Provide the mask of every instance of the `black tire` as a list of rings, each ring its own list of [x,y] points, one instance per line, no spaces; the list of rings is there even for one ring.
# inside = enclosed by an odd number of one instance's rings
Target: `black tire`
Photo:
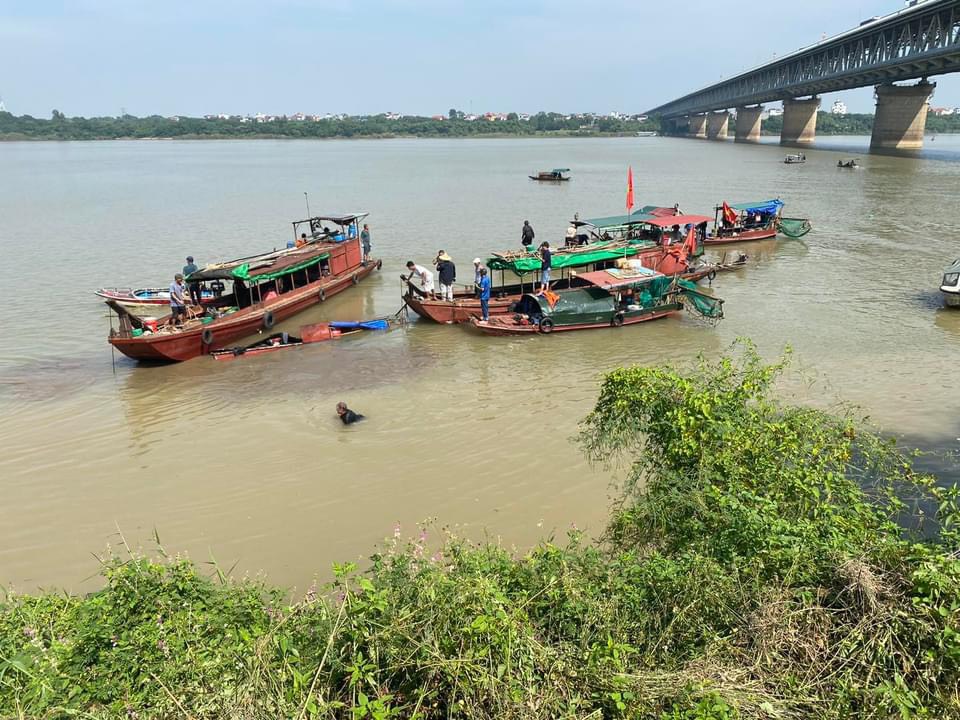
[[[320,288],[319,293],[319,298],[320,302],[325,302],[326,298],[325,288]]]
[[[622,327],[624,323],[624,316],[621,314],[616,314],[611,320],[611,327]]]
[[[707,278],[710,283],[716,278],[717,273],[718,272],[714,269],[707,274]]]
[[[382,259],[380,260],[378,260],[376,267],[377,270],[381,270],[382,266]]]
[[[201,337],[202,343],[206,346],[212,345],[214,338],[213,331],[209,328],[204,328],[202,332]]]
[[[554,324],[553,320],[548,317],[542,317],[539,323],[539,332],[547,334],[552,332],[554,328]]]
[[[352,277],[352,281],[353,285],[358,285],[359,283],[359,278],[358,274],[354,274]]]
[[[264,328],[268,330],[273,328],[275,323],[275,319],[272,311],[269,310],[264,313],[262,322]]]

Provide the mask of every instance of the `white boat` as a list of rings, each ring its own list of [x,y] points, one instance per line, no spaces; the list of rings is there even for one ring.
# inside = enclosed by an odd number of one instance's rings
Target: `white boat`
[[[659,134],[655,131],[639,131],[635,133],[637,137],[655,137]]]
[[[940,288],[941,293],[943,294],[944,304],[949,307],[960,307],[960,259],[958,259],[945,269]]]

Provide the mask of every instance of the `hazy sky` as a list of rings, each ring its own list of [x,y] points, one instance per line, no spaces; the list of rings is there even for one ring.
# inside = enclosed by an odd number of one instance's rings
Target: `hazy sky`
[[[897,0],[724,0],[679,0],[663,2],[644,0],[197,0],[0,0],[0,94],[10,112],[47,117],[54,107],[69,115],[161,114],[338,112],[436,114],[454,107],[468,111],[642,111],[721,78],[859,24],[861,20],[902,8]],[[932,105],[960,106],[960,75],[940,76]],[[872,111],[871,88],[840,94],[852,111]],[[824,96],[825,108],[835,98]]]

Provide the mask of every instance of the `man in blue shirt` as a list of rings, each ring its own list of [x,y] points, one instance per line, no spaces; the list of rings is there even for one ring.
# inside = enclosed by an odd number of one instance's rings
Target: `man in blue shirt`
[[[491,295],[491,282],[485,267],[479,268],[480,277],[479,286],[482,317],[481,322],[487,322],[489,318],[489,302]]]
[[[189,282],[188,285],[189,296],[192,304],[197,305],[201,305],[201,283],[197,282]],[[186,260],[187,262],[182,271],[185,278],[188,278],[192,273],[197,272],[198,268],[192,256],[187,256]]]

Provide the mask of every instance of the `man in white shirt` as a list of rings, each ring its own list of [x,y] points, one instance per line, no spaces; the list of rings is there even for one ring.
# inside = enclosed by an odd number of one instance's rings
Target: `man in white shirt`
[[[408,261],[406,266],[410,273],[409,280],[412,280],[414,276],[418,277],[420,281],[422,291],[431,299],[435,299],[435,291],[433,275],[431,271],[424,267],[416,264],[412,261]]]

